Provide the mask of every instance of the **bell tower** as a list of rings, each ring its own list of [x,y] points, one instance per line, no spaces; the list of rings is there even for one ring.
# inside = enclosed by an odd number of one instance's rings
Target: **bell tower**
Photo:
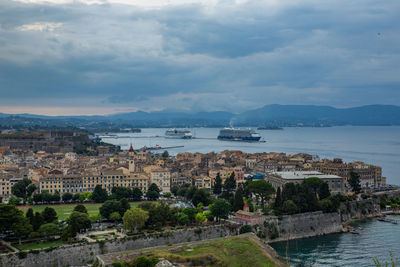
[[[134,155],[134,150],[132,144],[131,145],[129,151],[129,169],[130,173],[131,173],[135,172],[135,168]]]

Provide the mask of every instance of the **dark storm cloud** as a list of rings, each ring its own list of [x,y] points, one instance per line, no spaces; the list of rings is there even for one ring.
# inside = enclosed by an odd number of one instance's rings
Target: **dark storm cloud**
[[[399,18],[396,12],[400,7],[398,1],[391,0],[383,2],[365,1],[307,1],[284,3],[272,1],[249,1],[242,3],[222,1],[215,5],[193,4],[174,5],[148,9],[132,5],[106,3],[101,5],[89,5],[79,2],[61,4],[41,3],[33,4],[0,1],[0,104],[17,102],[22,99],[34,101],[41,104],[41,98],[52,99],[97,99],[98,106],[129,106],[147,109],[175,108],[203,110],[214,109],[244,109],[271,103],[290,104],[323,104],[345,106],[375,103],[398,104],[400,79],[397,71],[400,66],[400,49]]]

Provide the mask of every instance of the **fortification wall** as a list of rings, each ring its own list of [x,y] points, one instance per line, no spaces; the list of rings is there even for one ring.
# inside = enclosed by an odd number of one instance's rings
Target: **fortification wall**
[[[238,225],[217,225],[213,226],[181,229],[167,232],[156,233],[145,237],[129,237],[112,241],[102,242],[87,244],[80,244],[64,246],[51,250],[40,250],[33,252],[28,252],[25,258],[21,258],[21,253],[13,253],[0,255],[0,267],[7,267],[11,266],[16,267],[40,267],[49,266],[53,267],[70,266],[85,266],[95,260],[97,255],[143,248],[188,242],[193,241],[210,239],[233,235],[238,235]]]

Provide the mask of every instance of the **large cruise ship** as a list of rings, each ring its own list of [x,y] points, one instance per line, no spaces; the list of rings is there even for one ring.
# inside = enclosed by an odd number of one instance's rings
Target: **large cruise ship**
[[[165,132],[165,136],[168,138],[177,138],[186,139],[190,139],[192,138],[192,134],[190,130],[184,129],[178,129],[172,128],[170,129],[169,129]]]
[[[240,129],[231,127],[229,128],[225,128],[221,130],[218,136],[219,141],[220,140],[237,141],[259,141],[261,138],[260,134],[256,133],[254,130],[250,129]]]

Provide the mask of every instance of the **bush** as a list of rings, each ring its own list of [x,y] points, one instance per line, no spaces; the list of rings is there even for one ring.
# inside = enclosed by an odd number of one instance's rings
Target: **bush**
[[[250,225],[243,225],[240,229],[240,234],[242,234],[252,232],[252,229]]]
[[[27,257],[27,252],[23,251],[19,251],[17,254],[19,259],[23,259]]]

